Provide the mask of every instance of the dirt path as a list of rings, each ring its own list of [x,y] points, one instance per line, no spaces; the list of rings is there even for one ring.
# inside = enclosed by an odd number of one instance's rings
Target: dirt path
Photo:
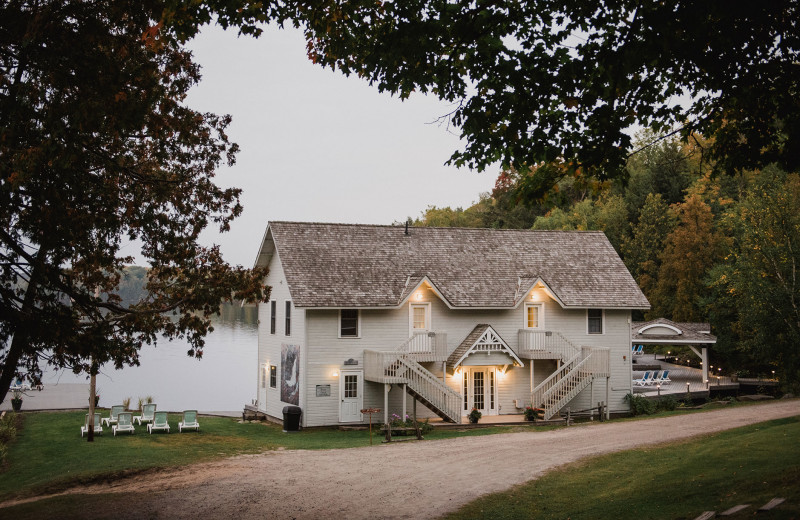
[[[545,432],[527,432],[349,449],[314,451],[290,450],[252,456],[242,456],[167,472],[126,479],[112,484],[76,489],[75,493],[146,493],[132,517],[173,518],[363,518],[431,518],[449,512],[483,494],[500,491],[538,477],[549,469],[589,456],[682,439],[778,418],[800,415],[800,399],[775,402],[753,407],[742,407],[642,421],[599,423]]]

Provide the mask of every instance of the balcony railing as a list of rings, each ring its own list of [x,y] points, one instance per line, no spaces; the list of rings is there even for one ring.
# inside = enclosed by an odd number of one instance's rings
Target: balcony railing
[[[397,349],[397,351],[411,356],[411,358],[418,362],[428,362],[445,361],[448,355],[447,338],[446,333],[425,331],[413,333],[411,337]]]
[[[565,362],[571,359],[580,353],[580,349],[573,344],[558,332],[527,329],[520,329],[518,337],[519,341],[518,346],[518,355],[523,358],[532,359],[560,359]]]

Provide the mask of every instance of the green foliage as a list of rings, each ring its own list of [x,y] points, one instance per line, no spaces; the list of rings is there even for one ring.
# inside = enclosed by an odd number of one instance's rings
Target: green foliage
[[[723,511],[741,503],[764,504],[776,496],[788,498],[786,504],[771,512],[776,518],[795,518],[799,512],[800,490],[797,483],[800,478],[800,446],[791,440],[800,435],[800,421],[796,417],[757,424],[687,441],[621,452],[592,458],[551,471],[537,479],[502,492],[485,495],[444,517],[449,520],[462,519],[588,519],[695,518],[705,510]],[[755,509],[751,507],[741,518],[752,517]]]
[[[186,337],[192,355],[200,357],[211,318],[222,300],[241,296],[251,300],[263,297],[263,270],[253,271],[225,264],[218,247],[201,246],[197,237],[210,224],[224,231],[241,211],[238,188],[221,188],[214,183],[215,170],[222,164],[232,165],[238,148],[225,133],[231,117],[194,111],[184,104],[187,93],[200,79],[199,69],[173,31],[176,26],[160,24],[166,4],[155,1],[42,1],[0,3],[0,254],[0,401],[4,399],[12,379],[22,372],[35,383],[41,375],[40,360],[88,374],[107,361],[118,367],[137,363],[140,346],[163,338]],[[141,243],[142,260],[149,262],[145,297],[126,302],[125,275],[141,276],[141,271],[124,269],[133,260],[121,249],[129,240]],[[193,24],[194,8],[172,13],[169,21],[184,27]]]
[[[480,419],[482,417],[482,413],[477,409],[475,408],[474,407],[468,415],[468,418],[471,423],[477,423]]]
[[[631,412],[634,416],[645,415],[650,415],[656,412],[657,408],[655,403],[640,395],[629,393],[625,397],[625,401],[629,403]]]
[[[652,193],[648,194],[640,211],[636,223],[632,225],[632,235],[627,236],[622,240],[621,253],[626,265],[637,282],[645,295],[653,294],[658,280],[658,274],[661,264],[661,256],[666,238],[671,232],[675,225],[675,220],[661,195]]]
[[[607,177],[621,174],[633,143],[625,130],[635,124],[665,133],[676,129],[681,138],[690,139],[694,132],[717,137],[707,144],[706,155],[720,171],[762,167],[775,161],[791,171],[800,166],[800,158],[796,153],[800,139],[800,106],[795,102],[799,79],[794,69],[800,43],[794,23],[800,16],[796,2],[782,1],[753,4],[648,2],[522,2],[508,3],[374,2],[365,0],[343,3],[327,0],[298,11],[306,32],[310,58],[315,62],[360,77],[401,98],[417,93],[430,93],[457,105],[448,122],[460,129],[465,148],[452,154],[451,163],[482,169],[499,161],[504,167],[548,163],[578,174]],[[548,189],[557,178],[543,168],[541,189]],[[679,94],[692,100],[687,104],[673,102]]]
[[[791,391],[800,390],[800,354],[797,349],[800,339],[800,310],[796,303],[800,298],[800,282],[796,274],[800,259],[800,216],[797,209],[800,205],[800,176],[793,174],[788,175],[775,168],[768,168],[758,175],[740,203],[727,213],[736,237],[735,247],[727,262],[711,273],[709,278],[718,299],[710,304],[716,316],[725,317],[731,320],[732,326],[724,330],[740,343],[736,347],[748,353],[755,363],[771,364]]]

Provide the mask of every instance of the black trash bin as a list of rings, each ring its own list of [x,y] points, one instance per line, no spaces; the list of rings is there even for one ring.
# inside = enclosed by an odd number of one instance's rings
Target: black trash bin
[[[302,412],[301,408],[297,406],[285,406],[283,409],[283,432],[298,432],[300,429],[300,423]]]

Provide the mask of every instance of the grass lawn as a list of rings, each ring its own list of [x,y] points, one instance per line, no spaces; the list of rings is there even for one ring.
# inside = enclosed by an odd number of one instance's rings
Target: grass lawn
[[[161,468],[170,468],[213,459],[278,449],[325,449],[369,446],[369,431],[340,431],[336,428],[308,429],[295,433],[283,433],[281,426],[270,423],[239,423],[236,419],[219,417],[200,417],[200,432],[176,433],[180,414],[170,415],[171,433],[148,434],[145,426],[136,426],[136,433],[113,436],[109,427],[91,443],[80,437],[80,429],[86,412],[23,413],[23,425],[9,451],[5,467],[0,472],[0,501],[13,497],[54,492],[77,484],[109,479],[139,471]],[[461,436],[482,435],[527,430],[529,426],[436,431],[426,435],[426,439],[441,439]],[[379,433],[373,433],[373,441],[377,450],[382,438]]]
[[[539,479],[504,492],[488,495],[466,505],[446,519],[596,519],[600,518],[663,519],[696,518],[704,511],[713,510],[720,512],[739,504],[751,504],[750,508],[728,518],[752,517],[756,509],[775,497],[787,498],[786,502],[765,517],[776,519],[798,518],[800,509],[800,418],[796,417],[748,426],[689,441],[656,446],[597,457],[553,471]]]

